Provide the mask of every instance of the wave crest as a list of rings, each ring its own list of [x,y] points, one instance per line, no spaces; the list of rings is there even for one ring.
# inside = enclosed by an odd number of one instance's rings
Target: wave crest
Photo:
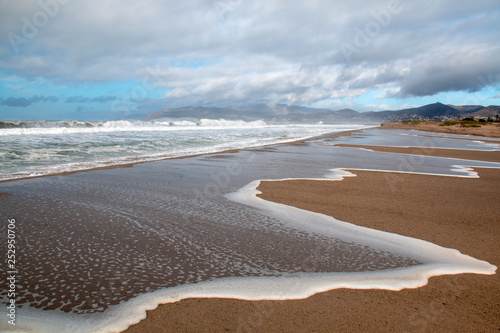
[[[184,119],[170,119],[162,121],[139,121],[119,120],[99,122],[61,121],[37,121],[15,122],[0,122],[0,135],[61,134],[71,134],[83,132],[98,132],[121,131],[146,131],[171,130],[175,127],[181,127],[186,128],[190,127],[221,128],[256,128],[268,126],[263,120],[250,121],[218,119],[199,119],[201,120],[192,119],[188,120]]]

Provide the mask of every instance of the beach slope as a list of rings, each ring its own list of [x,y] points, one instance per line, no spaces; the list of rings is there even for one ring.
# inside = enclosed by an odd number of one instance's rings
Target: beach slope
[[[500,138],[500,123],[476,123],[476,127],[466,127],[462,126],[458,123],[453,125],[448,125],[443,122],[419,121],[407,121],[409,122],[397,123],[385,123],[381,124],[381,129],[394,129],[415,130],[431,132],[451,134],[480,136],[485,137]]]
[[[129,328],[126,332],[143,332],[147,331],[166,332],[202,331],[219,332],[262,332],[279,331],[296,332],[311,331],[326,332],[337,331],[348,332],[371,331],[400,332],[442,332],[461,331],[476,332],[497,331],[500,327],[499,301],[500,297],[500,280],[498,275],[461,274],[463,275],[433,277],[425,287],[400,291],[339,289],[316,295],[304,300],[254,302],[226,299],[190,299],[172,304],[161,305],[155,310],[149,312],[145,320]],[[372,228],[426,240],[445,247],[454,248],[464,253],[500,266],[500,246],[498,242],[500,231],[497,209],[500,205],[498,190],[500,186],[500,169],[479,169],[477,179],[352,170],[357,176],[338,181],[295,180],[273,182],[262,182],[259,188],[264,199],[330,215],[341,220]]]

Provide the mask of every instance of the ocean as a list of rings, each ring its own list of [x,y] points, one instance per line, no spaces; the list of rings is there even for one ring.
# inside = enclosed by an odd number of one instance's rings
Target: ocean
[[[193,121],[182,120],[162,121],[129,121],[125,120],[98,122],[63,121],[55,122],[40,121],[22,122],[3,122],[0,131],[0,181],[78,171],[119,165],[218,152],[226,150],[260,146],[293,141],[342,130],[366,128],[366,125],[308,125],[292,124],[270,125],[262,121],[254,121],[250,122],[220,119],[201,119]]]
[[[0,204],[1,234],[6,236],[9,230],[15,231],[15,262],[12,267],[0,266],[1,276],[14,275],[16,282],[2,285],[0,292],[4,319],[10,310],[6,307],[15,294],[16,327],[0,321],[1,332],[20,330],[42,332],[118,332],[143,319],[146,311],[159,305],[191,297],[218,297],[254,300],[270,299],[277,300],[302,298],[334,288],[373,288],[397,290],[425,285],[430,276],[463,273],[494,274],[496,267],[486,262],[428,242],[361,227],[320,214],[259,199],[257,188],[261,180],[312,179],[332,181],[355,176],[356,170],[405,172],[456,177],[478,177],[473,167],[500,168],[500,163],[376,152],[368,149],[341,147],[336,144],[373,144],[391,146],[416,146],[454,149],[499,150],[500,145],[476,140],[458,140],[453,136],[425,134],[419,135],[410,131],[384,130],[362,125],[271,125],[260,122],[235,122],[219,120],[195,123],[165,124],[121,121],[100,123],[87,127],[78,124],[42,123],[32,127],[2,129],[2,177],[13,181],[0,182]],[[133,166],[92,170],[96,167],[145,162]],[[355,129],[364,129],[341,137],[327,136]],[[312,138],[297,144],[280,144],[304,138]],[[62,176],[59,172],[89,170]],[[392,173],[387,182],[395,181]]]

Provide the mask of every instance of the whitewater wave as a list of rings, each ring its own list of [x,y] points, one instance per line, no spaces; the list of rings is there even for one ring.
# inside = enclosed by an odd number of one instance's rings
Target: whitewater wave
[[[248,122],[241,120],[230,120],[220,119],[216,120],[212,119],[201,119],[199,123],[200,126],[219,127],[264,127],[268,125],[262,120],[260,120]]]
[[[82,127],[81,123],[71,123],[76,127],[68,127],[60,122],[52,122],[50,127],[20,128],[0,129],[0,181],[41,176],[135,163],[139,163],[170,158],[212,153],[234,149],[241,149],[298,140],[334,132],[365,128],[365,125],[268,125],[263,121],[247,122],[221,119],[181,120],[170,121],[164,119],[160,121],[111,121],[93,124],[92,127]],[[43,122],[37,122],[38,126],[49,126]]]
[[[259,128],[268,126],[268,124],[262,120],[252,121],[217,119],[201,119],[197,120],[182,120],[160,121],[134,121],[122,120],[99,122],[59,121],[37,121],[15,122],[0,122],[0,135],[61,134],[88,133],[122,131],[165,131],[174,130],[180,127],[185,128],[191,127],[194,128]]]

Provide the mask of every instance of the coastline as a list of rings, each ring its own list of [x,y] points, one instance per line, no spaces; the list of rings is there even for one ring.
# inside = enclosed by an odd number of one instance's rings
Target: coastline
[[[398,291],[338,289],[315,295],[307,299],[283,301],[245,301],[229,299],[188,299],[176,303],[160,305],[156,310],[149,311],[146,319],[130,327],[126,332],[156,331],[161,332],[204,330],[216,332],[229,331],[253,332],[284,331],[296,332],[310,330],[325,332],[333,330],[351,332],[364,330],[371,331],[492,331],[500,329],[500,316],[497,310],[500,296],[498,273],[492,276],[462,274],[458,275],[433,277],[425,287]],[[325,214],[359,225],[425,240],[439,245],[456,249],[466,254],[500,266],[500,247],[497,241],[500,230],[494,208],[499,206],[500,169],[477,169],[480,178],[470,179],[424,175],[390,173],[371,171],[352,171],[358,176],[346,178],[342,181],[292,180],[273,182],[262,182],[259,188],[264,199]],[[471,151],[455,151],[465,158]]]
[[[424,148],[426,147],[394,147],[380,146],[364,145],[342,144],[337,144],[334,146],[366,149],[380,152],[384,152],[402,154],[418,155],[438,157],[461,159],[494,162],[500,162],[500,151],[488,151],[468,150],[468,151],[456,149]]]
[[[462,127],[458,125],[442,126],[442,122],[435,122],[415,121],[417,122],[393,123],[383,123],[380,128],[385,129],[396,129],[413,130],[440,133],[462,135],[466,135],[495,138],[500,138],[500,123],[479,123],[479,127]]]
[[[144,322],[139,323],[139,332],[146,331],[198,331],[208,327],[208,331],[255,331],[284,330],[283,326],[288,330],[292,331],[298,326],[301,331],[314,329],[318,331],[332,331],[332,322],[335,323],[335,327],[344,327],[342,331],[349,331],[349,327],[360,327],[354,318],[351,321],[343,319],[350,317],[351,313],[357,313],[357,318],[364,315],[367,311],[366,308],[361,307],[357,304],[361,302],[365,304],[374,304],[374,300],[369,298],[365,300],[366,295],[372,295],[372,291],[381,296],[376,296],[376,300],[384,295],[393,295],[391,292],[379,294],[380,290],[358,290],[358,294],[352,294],[353,290],[348,290],[338,289],[333,291],[348,293],[344,300],[339,302],[337,297],[328,296],[330,292],[316,295],[304,300],[292,301],[278,301],[264,302],[211,299],[189,299],[176,303],[165,305],[167,308],[167,314],[159,310],[153,311],[149,311],[146,321],[146,325],[150,325],[148,322],[149,318],[157,318],[158,327],[141,326]],[[231,174],[238,185],[232,189],[238,188],[252,179],[281,179],[287,172],[286,168],[275,169],[278,171],[270,174],[267,170],[259,176],[255,173],[249,172],[248,174],[243,168],[235,173],[235,169],[229,167],[239,163],[252,161],[253,169],[259,170],[266,166],[268,161],[281,158],[286,161],[291,158],[301,158],[305,163],[302,164],[297,161],[299,166],[303,165],[300,169],[305,170],[303,166],[310,166],[310,161],[315,160],[315,156],[319,156],[318,161],[327,162],[320,167],[321,170],[327,170],[330,165],[339,163],[337,158],[341,158],[345,153],[356,156],[359,154],[354,151],[344,148],[334,148],[335,153],[330,156],[330,144],[323,145],[323,142],[314,142],[315,139],[338,137],[342,136],[351,135],[352,133],[341,132],[333,135],[329,135],[297,141],[294,143],[284,143],[273,145],[278,147],[269,147],[265,148],[259,147],[243,149],[232,151],[234,154],[223,156],[216,154],[211,157],[206,157],[194,158],[191,160],[181,160],[168,162],[169,168],[169,172],[165,173],[164,163],[152,164],[148,166],[144,165],[126,170],[119,170],[103,172],[81,176],[72,176],[64,177],[57,180],[62,182],[61,185],[65,185],[65,179],[67,179],[66,185],[70,185],[77,190],[78,195],[74,196],[77,202],[81,202],[80,194],[86,194],[95,195],[94,187],[86,185],[93,184],[88,182],[92,180],[99,184],[96,188],[100,188],[103,181],[109,182],[116,178],[113,176],[121,175],[119,184],[122,190],[107,191],[107,193],[123,193],[123,190],[135,189],[137,183],[141,183],[141,179],[155,179],[161,182],[152,187],[144,187],[145,192],[140,190],[141,186],[134,191],[143,195],[149,195],[154,192],[160,195],[159,202],[166,202],[179,207],[184,207],[181,200],[174,201],[165,199],[165,194],[169,194],[161,189],[174,187],[184,188],[184,182],[187,180],[178,180],[185,176],[196,174],[199,178],[199,165],[208,165],[215,169],[218,166],[220,168],[212,170],[220,170],[221,166],[227,168],[227,173],[232,172]],[[380,174],[384,176],[385,183],[391,182],[397,185],[402,184],[408,184],[400,174],[381,172],[368,172],[374,174]],[[426,183],[433,185],[437,185],[446,188],[446,185],[434,180],[443,178],[454,179],[457,177],[424,176],[433,180]],[[293,190],[286,190],[284,193],[287,198],[302,192],[305,185],[302,184]],[[320,202],[322,198],[329,197],[324,194],[316,194],[306,198],[305,202]],[[389,200],[381,203],[378,208],[385,212],[391,212],[392,202]],[[339,184],[344,182],[327,181],[321,180],[316,182],[313,188],[319,188],[327,183],[335,184]],[[415,330],[415,320],[421,323],[421,319],[411,317],[405,325],[409,324],[409,330]],[[172,316],[171,306],[176,306],[180,318],[177,322]],[[212,173],[207,169],[208,174],[203,179],[208,180],[208,185],[213,185],[214,179]],[[149,214],[146,220],[158,222],[165,218],[165,215],[157,216],[161,219],[155,220],[155,214]],[[384,155],[380,154],[382,160],[394,160],[399,157],[396,155]],[[119,203],[123,201],[111,201],[107,202],[107,206],[112,207],[122,207]],[[356,199],[356,195],[351,191],[347,191],[343,194],[347,198]],[[455,281],[455,276],[447,276],[451,279],[446,279],[447,283],[443,288],[452,289],[448,281]],[[21,202],[22,196],[15,196],[11,198],[4,197],[3,199]],[[321,313],[320,317],[316,316],[312,322],[309,317],[313,316],[309,310],[311,308],[316,309],[313,314]],[[475,197],[481,198],[482,202],[486,202],[484,193],[476,193]],[[302,324],[298,323],[293,323],[293,325],[286,326],[291,319],[289,318],[300,320]],[[323,308],[337,309],[335,313],[325,313]],[[188,166],[195,167],[196,173],[185,171]],[[201,319],[211,321],[213,316],[217,318],[218,322],[200,322]],[[129,205],[136,201],[137,196],[132,193],[130,197],[135,198],[126,205]],[[72,215],[82,215],[83,210],[77,209]],[[287,175],[292,179],[298,175],[296,171]],[[367,165],[376,159],[371,158],[365,161],[363,165]],[[389,312],[393,311],[393,305],[388,304],[386,310]],[[289,256],[290,260],[295,261],[301,260],[296,256]],[[240,159],[236,162],[223,161],[230,158]],[[457,194],[465,187],[460,185],[458,190],[452,190]],[[384,315],[377,312],[378,306],[373,310],[379,317]],[[431,278],[431,282],[435,280],[445,279],[446,277]],[[316,153],[312,153],[308,156],[306,153],[317,148]],[[406,327],[402,323],[398,323],[395,328]],[[77,185],[81,180],[86,186],[82,187]],[[462,209],[463,203],[454,207],[456,209]],[[480,255],[475,255],[476,258],[484,260],[484,257]],[[376,326],[365,326],[364,329],[372,329]],[[47,181],[46,188],[52,187],[51,183]],[[126,261],[132,264],[137,261],[129,259]],[[351,306],[350,312],[341,312]],[[357,169],[352,169],[346,168],[343,170],[355,170],[354,173],[358,173]],[[236,220],[241,219],[242,215],[234,216]],[[177,324],[176,328],[172,326],[168,326],[170,323]],[[125,181],[124,175],[128,175],[129,181]],[[365,155],[368,153],[360,151],[359,155]],[[357,211],[357,208],[355,204],[351,210]],[[464,154],[470,154],[472,151],[463,151]],[[305,177],[314,173],[309,172],[305,173]],[[265,194],[271,193],[272,190],[265,190]],[[400,296],[391,296],[394,301]],[[353,303],[350,300],[350,298],[359,300]],[[489,260],[492,263],[498,265],[497,261]],[[186,310],[183,304],[190,304]],[[176,172],[175,168],[180,168],[181,172]],[[66,191],[70,196],[74,194],[70,191]],[[403,175],[412,178],[413,174]],[[33,182],[41,185],[46,182]],[[57,188],[63,189],[66,186],[57,186]],[[413,193],[414,187],[407,187],[413,190],[408,193]],[[362,190],[359,192],[363,192],[365,184],[362,184]],[[294,181],[292,180],[279,183],[288,183]],[[484,164],[484,168],[489,168],[488,164]],[[219,178],[214,180],[225,180],[226,178]],[[276,188],[273,182],[270,188]],[[171,192],[180,194],[182,199],[182,192]],[[188,329],[185,328],[192,323],[192,326]],[[454,149],[455,154],[461,151]],[[493,169],[485,169],[483,170],[498,171]],[[159,309],[163,309],[164,305],[160,305]],[[331,216],[338,217],[333,212]],[[323,301],[319,302],[317,301],[325,297]],[[408,312],[408,314],[414,316],[414,313]],[[494,236],[497,232],[489,233]],[[89,200],[90,204],[96,200]],[[95,201],[100,205],[102,201]],[[325,206],[332,206],[326,202]],[[206,309],[208,303],[211,308]],[[103,199],[110,197],[107,194]],[[64,206],[67,212],[69,207]],[[376,226],[368,226],[371,228],[376,228]],[[368,220],[372,217],[368,214]],[[302,304],[306,304],[305,310]],[[295,202],[291,205],[298,205]],[[256,254],[255,250],[251,255]],[[434,295],[440,292],[435,291]],[[376,194],[375,198],[380,198]],[[134,214],[132,210],[128,212]],[[214,316],[214,311],[218,313]],[[365,136],[363,133],[359,136]],[[371,146],[365,146],[369,149]],[[482,164],[476,164],[477,167]],[[90,222],[88,226],[93,225]],[[137,326],[131,326],[132,329]],[[409,205],[413,202],[410,200]],[[25,208],[18,211],[26,210]],[[37,218],[32,216],[31,219]],[[218,186],[222,186],[219,182]],[[87,187],[90,191],[86,191]],[[429,191],[428,187],[425,191]],[[460,200],[464,200],[461,196]],[[41,202],[45,202],[43,198]],[[443,244],[435,242],[439,245]],[[423,285],[424,281],[419,285]],[[382,307],[382,304],[377,303]],[[380,330],[383,330],[381,325]],[[222,159],[215,157],[222,157]],[[463,252],[467,254],[471,253]]]
[[[120,168],[130,168],[141,164],[155,162],[165,160],[170,160],[192,158],[203,156],[223,154],[234,153],[242,150],[251,149],[263,149],[266,147],[281,145],[297,145],[302,144],[307,141],[325,138],[334,138],[349,135],[354,132],[364,130],[362,129],[342,131],[338,133],[332,132],[336,134],[329,133],[304,139],[294,140],[287,142],[275,143],[258,146],[235,149],[230,149],[207,153],[203,153],[188,155],[169,157],[165,157],[152,160],[129,162],[121,164],[115,164],[107,166],[94,167],[85,169],[63,172],[25,177],[4,180],[0,179],[0,184],[3,183],[22,180],[58,176],[62,176],[85,172],[100,170],[106,170]]]

